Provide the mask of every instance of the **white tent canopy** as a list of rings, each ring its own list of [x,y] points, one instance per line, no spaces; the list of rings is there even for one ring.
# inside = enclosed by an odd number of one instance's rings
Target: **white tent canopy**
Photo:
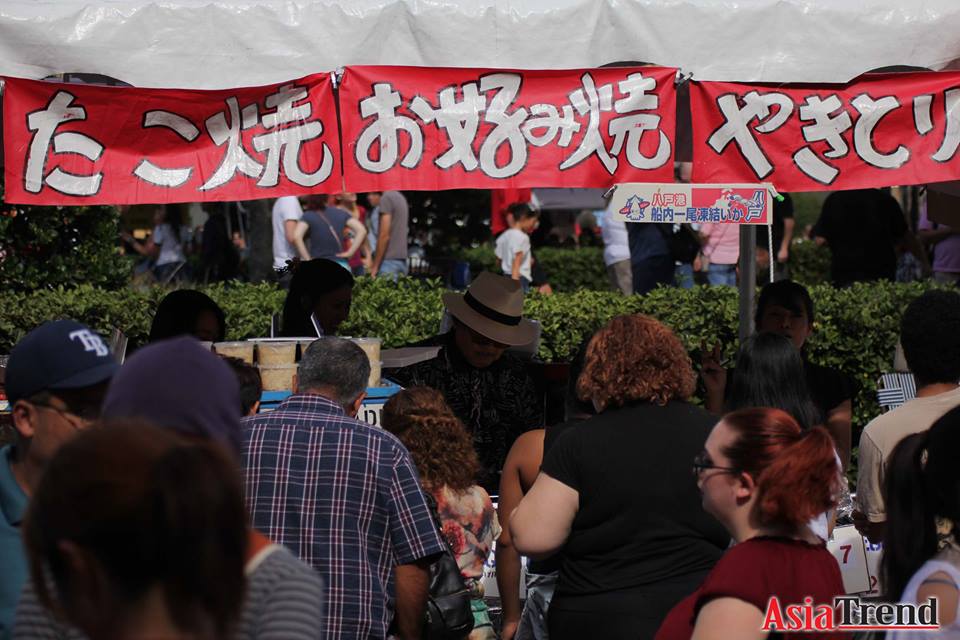
[[[72,72],[104,74],[141,87],[223,88],[269,84],[347,65],[371,64],[546,69],[593,67],[615,61],[634,60],[679,67],[697,79],[763,82],[843,82],[869,70],[900,64],[944,70],[960,59],[960,1],[947,0],[221,0],[6,0],[0,3],[0,74],[29,78]]]

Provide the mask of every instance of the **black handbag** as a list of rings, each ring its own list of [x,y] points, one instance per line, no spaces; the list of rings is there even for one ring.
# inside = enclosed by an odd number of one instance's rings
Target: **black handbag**
[[[444,539],[445,552],[430,566],[430,579],[423,635],[427,640],[462,640],[468,637],[474,626],[474,622],[471,604],[471,591],[466,585],[452,551]],[[443,540],[442,530],[437,513],[436,504],[429,492],[424,492],[435,522]]]

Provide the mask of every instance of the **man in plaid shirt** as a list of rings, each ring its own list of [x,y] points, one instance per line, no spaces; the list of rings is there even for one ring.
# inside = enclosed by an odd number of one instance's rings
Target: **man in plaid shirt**
[[[445,548],[423,495],[416,470],[405,447],[393,435],[354,419],[365,395],[369,364],[365,353],[348,339],[328,338],[312,343],[301,361],[294,384],[294,393],[274,411],[245,420],[244,470],[246,499],[255,528],[289,549],[320,572],[327,586],[322,637],[329,640],[386,638],[393,619],[393,632],[405,639],[419,638],[428,588],[430,563]]]

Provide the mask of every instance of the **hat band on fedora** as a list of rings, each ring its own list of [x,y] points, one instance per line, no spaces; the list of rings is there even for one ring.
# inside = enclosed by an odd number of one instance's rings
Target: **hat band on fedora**
[[[498,323],[513,326],[518,326],[522,320],[522,316],[514,316],[501,313],[488,307],[479,301],[468,291],[464,294],[463,301],[472,309],[483,316]]]

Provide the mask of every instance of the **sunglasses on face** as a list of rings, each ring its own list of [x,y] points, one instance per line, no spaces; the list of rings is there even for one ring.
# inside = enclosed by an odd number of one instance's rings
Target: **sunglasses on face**
[[[715,470],[727,473],[731,473],[735,474],[740,472],[740,470],[734,468],[715,465],[707,452],[703,451],[694,458],[692,468],[692,472],[695,477],[699,477],[701,473],[707,470]]]
[[[492,340],[468,327],[471,341],[476,345],[481,346],[488,346],[499,349],[507,349],[509,345],[503,344]]]

